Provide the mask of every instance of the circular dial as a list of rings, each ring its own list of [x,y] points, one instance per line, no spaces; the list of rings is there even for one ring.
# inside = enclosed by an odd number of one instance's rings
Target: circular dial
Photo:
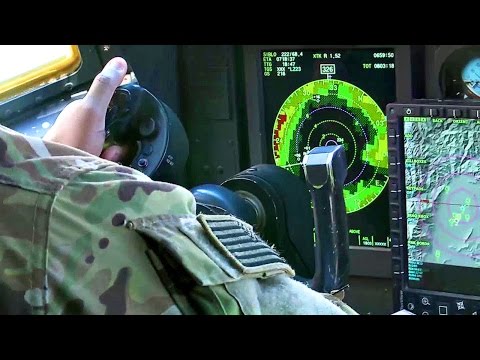
[[[480,98],[480,57],[475,57],[467,62],[463,69],[461,74],[463,82],[470,93],[474,96]]]
[[[310,82],[297,89],[286,99],[276,117],[273,133],[273,147],[274,159],[277,166],[283,167],[298,176],[304,177],[301,163],[306,152],[317,146],[341,145],[346,149],[348,172],[344,187],[344,194],[347,213],[358,211],[372,203],[382,192],[388,181],[387,123],[384,113],[372,98],[362,90],[352,84],[338,80],[327,79]]]

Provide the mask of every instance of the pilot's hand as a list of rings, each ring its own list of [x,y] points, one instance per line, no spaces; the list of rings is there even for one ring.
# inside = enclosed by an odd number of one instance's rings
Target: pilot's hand
[[[117,162],[124,156],[124,149],[118,146],[112,146],[103,150],[105,139],[105,118],[108,106],[117,87],[122,83],[127,71],[127,64],[124,59],[117,57],[109,61],[104,68],[101,73],[97,75],[90,88],[87,94],[83,99],[72,102],[61,112],[55,123],[42,139],[59,143],[80,149],[96,156],[100,156],[106,159]]]

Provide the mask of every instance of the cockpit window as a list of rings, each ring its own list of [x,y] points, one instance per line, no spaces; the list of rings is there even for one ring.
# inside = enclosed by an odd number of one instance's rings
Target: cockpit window
[[[75,72],[79,67],[81,63],[81,56],[78,46],[74,45],[0,45],[0,101],[16,96],[57,80],[65,77]]]

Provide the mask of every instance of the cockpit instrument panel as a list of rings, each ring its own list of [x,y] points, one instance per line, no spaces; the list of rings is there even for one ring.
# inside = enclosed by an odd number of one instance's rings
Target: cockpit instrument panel
[[[317,146],[342,145],[346,150],[348,165],[348,174],[344,186],[344,194],[348,216],[350,245],[390,248],[388,221],[388,172],[387,131],[385,111],[386,105],[396,100],[395,73],[395,48],[331,49],[326,48],[306,49],[279,49],[261,50],[265,128],[270,133],[269,142],[268,161],[286,169],[303,179],[302,160],[307,151]]]
[[[390,174],[392,250],[397,308],[404,308],[418,314],[430,315],[473,314],[480,310],[480,209],[480,102],[423,100],[413,104],[393,104],[388,107],[389,157]]]

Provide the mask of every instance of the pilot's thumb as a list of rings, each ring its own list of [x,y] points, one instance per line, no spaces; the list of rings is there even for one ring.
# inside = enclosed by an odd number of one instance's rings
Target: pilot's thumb
[[[106,111],[116,89],[122,83],[127,71],[127,63],[123,58],[117,57],[112,59],[106,64],[101,73],[96,76],[84,100],[89,106],[96,108],[96,110],[102,113]]]

